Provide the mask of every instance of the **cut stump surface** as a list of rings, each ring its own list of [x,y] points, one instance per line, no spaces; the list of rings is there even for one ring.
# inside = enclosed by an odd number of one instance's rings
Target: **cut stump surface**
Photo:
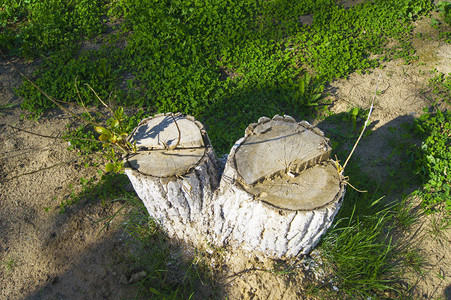
[[[289,119],[276,119],[264,121],[249,127],[244,142],[239,145],[235,154],[236,167],[244,189],[257,197],[256,198],[279,208],[294,210],[311,210],[321,207],[334,200],[340,189],[340,179],[334,164],[327,162],[330,158],[331,148],[319,130],[312,131],[305,122],[303,126]]]
[[[191,168],[197,165],[205,153],[204,140],[201,133],[201,129],[195,122],[178,115],[162,115],[157,117],[144,120],[133,132],[129,141],[135,143],[139,151],[135,154],[131,154],[127,158],[130,167],[138,171],[143,174],[158,177],[181,176]]]
[[[345,186],[339,175],[334,162],[330,159],[331,147],[321,131],[304,121],[297,123],[292,117],[276,115],[273,119],[263,117],[247,127],[243,138],[236,142],[229,155],[221,180],[218,196],[213,204],[215,220],[212,227],[218,241],[226,241],[230,244],[278,258],[309,253],[319,241],[322,235],[330,226],[341,205],[345,190]]]
[[[298,123],[290,116],[276,116],[272,119],[263,117],[246,128],[245,136],[235,143],[229,155],[219,184],[219,167],[206,132],[202,124],[188,116],[165,114],[143,120],[130,136],[129,141],[136,144],[138,152],[127,157],[126,172],[138,195],[143,201],[150,215],[159,222],[169,235],[201,247],[207,244],[221,247],[227,245],[261,253],[268,256],[279,258],[309,253],[319,241],[322,235],[331,224],[341,205],[345,189],[334,163],[330,158],[331,148],[322,132],[305,121]]]

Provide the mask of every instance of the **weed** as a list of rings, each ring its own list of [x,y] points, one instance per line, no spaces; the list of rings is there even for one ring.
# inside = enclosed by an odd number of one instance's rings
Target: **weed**
[[[290,93],[286,98],[287,104],[292,107],[299,107],[297,106],[305,107],[309,107],[316,106],[320,105],[320,101],[326,97],[323,93],[324,89],[324,83],[321,79],[313,77],[307,73],[305,73],[294,87],[294,91]]]
[[[418,249],[409,249],[406,251],[404,251],[403,256],[403,262],[406,267],[411,270],[412,270],[418,274],[422,274],[422,266],[423,268],[426,262],[425,258],[422,254]]]
[[[412,172],[416,154],[421,140],[417,137],[412,128],[413,122],[407,122],[398,127],[388,127],[390,134],[385,136],[384,139],[387,144],[386,150],[390,150],[389,155],[380,161],[387,165],[386,170],[389,176],[383,185],[383,189],[388,193],[403,193],[407,190],[418,187],[421,183],[421,179],[416,172]],[[399,201],[401,205],[396,206],[395,209],[402,209],[398,212],[401,214],[405,213],[407,218],[411,215],[413,217],[405,208],[413,208],[410,199],[413,197],[404,197],[404,194]]]
[[[9,103],[11,104],[2,105],[0,106],[0,110],[4,110],[11,109],[18,106],[18,104]]]
[[[429,232],[435,239],[439,240],[445,238],[444,232],[449,229],[451,228],[451,220],[445,215],[435,214],[437,215],[432,216],[432,217],[429,228]]]
[[[401,200],[397,202],[393,205],[392,210],[394,214],[394,220],[393,220],[395,228],[401,232],[406,232],[410,228],[418,221],[421,214],[421,211],[414,207],[414,204],[410,197],[406,197]]]
[[[384,189],[374,185],[374,181],[361,173],[357,161],[351,161],[347,168],[347,175],[354,180],[354,185],[367,189],[368,193],[360,193],[352,189],[347,190],[346,200],[335,219],[334,224],[324,236],[320,246],[328,263],[332,269],[332,274],[335,284],[339,290],[338,298],[375,298],[384,297],[388,294],[401,295],[407,294],[408,290],[402,285],[400,280],[405,269],[418,270],[424,265],[424,260],[415,248],[413,242],[396,239],[404,232],[408,232],[418,219],[422,211],[415,208],[409,198],[389,205],[382,201]]]
[[[423,114],[416,122],[415,127],[416,131],[424,138],[421,148],[417,153],[415,162],[416,170],[421,176],[424,184],[423,189],[416,192],[423,200],[423,206],[429,210],[434,210],[434,207],[441,204],[445,205],[445,209],[449,214],[451,211],[451,199],[450,195],[451,177],[451,147],[449,142],[451,139],[451,113],[448,111],[442,111],[438,110],[435,114],[427,113]]]
[[[59,206],[59,213],[61,214],[65,213],[66,210],[69,206],[77,204],[82,199],[86,199],[89,194],[90,191],[93,187],[95,183],[95,178],[93,177],[89,179],[89,180],[82,177],[80,180],[81,192],[76,192],[72,184],[68,186],[71,191],[66,200],[62,201]]]
[[[13,1],[7,0],[3,2],[0,11],[1,20],[0,23],[0,47],[4,50],[10,50],[12,54],[21,55],[27,57],[34,57],[49,53],[51,51],[59,50],[77,47],[78,43],[83,39],[91,37],[100,33],[104,30],[104,25],[101,21],[102,7],[102,0],[89,1],[85,0],[65,1],[61,0],[41,1]]]
[[[32,88],[39,92],[42,97],[65,112],[78,119],[84,121],[89,125],[93,126],[95,131],[99,134],[98,140],[83,137],[77,139],[90,142],[98,142],[102,143],[103,154],[110,162],[106,164],[106,171],[119,173],[123,171],[123,163],[120,156],[115,154],[114,147],[121,150],[123,155],[137,151],[136,145],[129,142],[127,138],[131,130],[130,126],[130,121],[126,121],[126,117],[124,113],[124,108],[120,106],[114,111],[102,100],[96,92],[89,84],[85,84],[94,95],[96,99],[108,109],[112,117],[106,121],[106,125],[97,123],[96,120],[90,113],[86,107],[81,96],[76,81],[75,84],[75,89],[80,102],[79,105],[83,108],[85,112],[81,117],[68,109],[62,104],[67,102],[56,99],[49,95],[22,73],[18,72],[25,78]],[[62,137],[65,139],[74,140],[74,137]],[[42,137],[53,138],[53,137],[35,134]],[[179,130],[179,141],[180,139],[180,131],[176,122],[177,129]],[[14,127],[10,125],[14,129],[21,130]],[[30,133],[29,131],[23,130],[24,131]]]
[[[402,57],[407,61],[413,60],[413,49],[410,44],[411,20],[433,8],[426,0],[370,1],[346,10],[332,1],[314,1],[308,0],[297,2],[284,1],[284,10],[273,2],[237,1],[206,1],[201,5],[196,1],[176,1],[171,3],[130,0],[114,1],[103,7],[99,1],[89,2],[78,0],[66,5],[63,1],[53,0],[54,4],[48,11],[49,18],[43,19],[44,4],[23,5],[16,9],[23,11],[23,24],[14,30],[7,26],[14,36],[22,36],[22,42],[13,41],[9,49],[17,48],[25,54],[34,49],[53,54],[44,58],[44,63],[36,75],[36,83],[48,93],[64,101],[73,101],[77,98],[71,86],[77,77],[80,85],[88,82],[105,100],[112,91],[119,105],[141,107],[153,112],[179,112],[192,115],[204,122],[210,131],[213,145],[222,153],[227,151],[250,121],[260,116],[288,113],[300,117],[307,115],[314,117],[317,109],[324,108],[322,88],[327,80],[346,76],[352,72],[377,66],[381,60]],[[99,50],[81,50],[78,43],[71,49],[61,49],[62,43],[79,36],[78,41],[103,31],[104,26],[100,16],[123,21],[120,29],[113,38],[98,37],[106,44]],[[54,106],[25,84],[18,92],[25,99],[24,108],[38,114]],[[298,17],[314,13],[314,20],[312,26],[301,26]],[[93,104],[86,90],[79,90],[86,104]],[[385,48],[383,42],[388,39],[399,42],[391,49]],[[240,76],[223,77],[220,70],[227,70]],[[370,54],[379,54],[380,59],[370,59]],[[55,11],[60,11],[61,20],[57,20]],[[308,78],[306,69],[316,76]],[[118,48],[117,41],[127,46]]]
[[[35,72],[33,82],[49,95],[58,100],[69,103],[76,103],[80,97],[86,105],[95,106],[101,105],[95,97],[92,97],[92,92],[84,83],[88,83],[93,89],[97,91],[100,98],[110,100],[109,96],[116,88],[118,77],[117,61],[114,61],[113,50],[105,49],[98,52],[86,51],[74,58],[75,53],[71,51],[59,52],[44,60],[39,70]],[[38,90],[35,87],[31,82],[27,81],[16,91],[18,96],[25,98],[22,104],[22,108],[27,110],[38,116],[49,109],[57,106]],[[78,91],[73,84],[80,87]]]
[[[342,219],[337,222],[324,239],[322,244],[326,257],[331,263],[335,274],[340,282],[340,290],[350,295],[363,296],[372,296],[376,293],[394,289],[392,281],[396,273],[396,251],[388,235],[385,233],[387,222],[390,218],[387,211],[383,210],[372,215],[354,217],[352,214],[348,220]]]
[[[337,150],[341,150],[344,145],[350,142],[353,143],[356,141],[364,126],[364,123],[368,116],[369,109],[365,109],[358,107],[354,107],[347,112],[335,115],[331,117],[332,122],[339,125],[330,129],[332,141],[332,147]],[[363,137],[366,137],[371,134],[371,127],[369,130],[365,131]]]
[[[430,24],[433,28],[438,29],[439,27],[440,24],[441,26],[441,22],[438,20],[434,18],[431,18],[431,22]]]
[[[97,133],[93,124],[81,125],[75,126],[72,124],[68,124],[67,131],[63,137],[69,141],[69,145],[68,149],[73,150],[79,150],[81,155],[86,155],[90,153],[103,152],[101,151],[107,152],[112,149],[104,149],[103,144],[98,142],[99,134]],[[122,112],[123,116],[122,124],[123,128],[122,127],[123,132],[131,132],[143,118],[150,116],[142,109],[140,110],[133,110],[131,116],[124,117],[125,112]],[[96,115],[91,114],[91,118],[93,118],[94,123],[100,123],[104,117],[102,114]],[[89,117],[84,114],[82,118],[88,119]],[[110,117],[110,123],[112,122]]]
[[[362,73],[386,60],[402,57],[407,64],[416,58],[411,43],[412,21],[433,8],[430,0],[368,1],[346,10],[332,1],[268,1],[258,2],[247,0],[213,1],[150,1],[128,0],[113,1],[103,7],[103,1],[13,1],[7,0],[1,5],[0,48],[12,55],[43,56],[43,61],[34,77],[36,84],[48,93],[63,101],[75,103],[80,99],[72,84],[77,83],[82,102],[89,106],[98,104],[85,83],[97,91],[100,98],[115,101],[117,106],[138,107],[147,112],[179,111],[194,116],[206,124],[212,143],[219,153],[225,153],[242,133],[247,125],[261,116],[288,113],[297,117],[314,117],[320,104],[324,104],[323,85],[329,80],[346,76],[355,70]],[[391,223],[396,222],[406,227],[413,221],[405,210],[394,211],[381,207],[379,190],[362,179],[352,162],[346,172],[355,180],[354,185],[367,188],[370,193],[358,194],[352,190],[347,192],[347,198],[334,226],[326,235],[322,245],[340,281],[340,290],[349,295],[380,296],[384,290],[397,289],[396,283],[390,283],[397,273],[398,253],[390,238]],[[136,267],[145,269],[147,276],[136,284],[144,297],[189,298],[193,293],[193,282],[203,279],[204,267],[194,259],[182,267],[170,254],[169,246],[154,222],[149,218],[143,205],[135,196],[127,196],[125,201],[135,202],[136,207],[124,227],[131,237],[130,246],[138,250],[128,258]],[[38,116],[55,105],[26,82],[17,92],[24,99],[23,108]],[[347,132],[337,132],[339,142],[355,141],[368,112],[360,108],[354,108],[342,116]],[[116,177],[108,173],[98,184],[85,183],[86,189],[80,196],[101,195],[104,199],[121,193],[106,183]],[[92,141],[98,138],[92,124],[85,128],[77,127],[75,135],[83,139],[71,139],[71,145],[87,152],[95,150]],[[104,39],[97,35],[105,29],[101,16],[123,20],[115,36]],[[106,44],[98,50],[84,50],[79,44],[88,38],[96,38]],[[303,27],[298,16],[313,14],[313,24]],[[188,274],[177,281],[169,280],[171,272]],[[222,76],[222,69],[238,76]],[[110,140],[114,135],[102,130]],[[416,258],[412,257],[410,265],[415,265]],[[386,40],[395,45],[388,48]],[[134,120],[127,125],[133,126],[138,121]]]
[[[439,1],[437,5],[438,9],[441,13],[441,17],[443,17],[444,21],[449,25],[451,25],[451,2],[447,1]]]
[[[12,271],[17,265],[17,263],[15,259],[11,257],[7,258],[4,261],[0,262],[0,265],[4,266],[7,272],[8,271]]]
[[[436,76],[435,76],[429,80],[428,87],[432,90],[433,94],[437,97],[436,101],[441,102],[451,103],[451,74],[446,75],[442,73],[440,73],[435,70],[432,72],[436,74]]]
[[[98,152],[102,149],[102,145],[100,143],[96,142],[97,136],[95,133],[94,126],[92,125],[80,125],[74,129],[70,129],[70,123],[68,127],[68,131],[63,136],[63,138],[67,139],[69,144],[68,150],[73,150],[78,149],[80,152],[80,154],[86,154]]]

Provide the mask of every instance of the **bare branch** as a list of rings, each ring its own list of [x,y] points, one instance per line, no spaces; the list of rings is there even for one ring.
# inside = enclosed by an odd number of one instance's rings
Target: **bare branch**
[[[83,100],[82,99],[78,89],[77,81],[78,75],[75,80],[75,88],[80,101],[82,107],[88,115],[91,120],[92,123],[96,126],[101,126],[95,122],[93,117],[91,115],[88,110],[84,104]]]
[[[111,112],[114,117],[114,113],[112,109],[100,98],[96,92],[90,85],[86,83],[85,85],[88,86],[88,87],[94,94],[101,103]]]
[[[11,125],[7,125],[10,127],[15,130],[21,131],[29,134],[45,138],[66,140],[82,140],[87,141],[98,142],[103,144],[103,142],[99,140],[93,139],[84,138],[70,137],[59,137],[44,135],[26,130],[24,129],[18,128]]]

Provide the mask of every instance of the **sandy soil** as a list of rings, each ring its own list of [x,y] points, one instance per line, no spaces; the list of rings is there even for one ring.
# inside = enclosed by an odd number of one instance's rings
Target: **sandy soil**
[[[60,136],[70,121],[68,116],[57,111],[50,112],[37,121],[21,119],[22,111],[18,107],[0,110],[0,299],[129,299],[136,289],[127,281],[137,270],[130,269],[125,258],[130,249],[124,241],[128,238],[118,225],[121,221],[120,217],[102,231],[104,223],[98,221],[113,214],[121,205],[120,201],[106,205],[98,201],[83,201],[60,214],[55,208],[63,201],[68,199],[70,192],[81,190],[80,177],[89,178],[98,175],[95,167],[85,168],[78,160],[76,153],[67,150],[67,142],[55,139],[47,139],[14,130],[10,125],[45,135]],[[402,124],[410,122],[421,114],[423,108],[430,105],[425,89],[430,71],[435,68],[442,73],[451,73],[451,46],[435,40],[427,41],[415,37],[414,42],[420,61],[405,66],[401,61],[388,62],[385,67],[364,75],[354,74],[347,79],[339,80],[331,84],[330,91],[335,103],[332,111],[339,113],[356,106],[368,108],[377,84],[381,93],[377,96],[372,120],[375,125],[372,134],[361,142],[356,154],[360,158],[364,171],[374,178],[376,183],[395,170],[400,158],[393,154],[392,140],[396,138]],[[218,271],[218,284],[219,294],[230,299],[304,299],[309,280],[321,280],[321,261],[315,252],[311,258],[301,258],[297,261],[279,262],[234,251],[226,254],[209,256],[209,264]],[[419,250],[427,260],[427,265],[421,276],[405,275],[412,286],[415,299],[451,299],[451,229],[443,230],[437,235],[431,234],[433,217],[424,216],[411,237],[418,240]],[[0,60],[0,106],[8,104],[20,104],[21,100],[12,91],[21,84],[21,78],[4,60]],[[35,65],[20,61],[12,62],[27,75],[34,69]],[[428,19],[417,21],[416,32],[427,32],[430,28]],[[281,274],[288,264],[295,266],[286,274]],[[48,169],[20,177],[13,177],[44,168]],[[319,127],[327,132],[327,124],[319,123]],[[209,293],[201,293],[194,298],[204,297]]]

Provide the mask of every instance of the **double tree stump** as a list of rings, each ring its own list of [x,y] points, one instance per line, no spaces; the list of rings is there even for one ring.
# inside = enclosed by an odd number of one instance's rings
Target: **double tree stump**
[[[331,148],[322,132],[304,121],[299,123],[289,116],[276,116],[272,119],[264,117],[247,127],[243,138],[236,142],[229,155],[222,174],[218,171],[220,167],[203,125],[190,116],[164,114],[143,120],[128,138],[132,142],[136,142],[139,151],[126,157],[126,172],[139,196],[143,201],[151,216],[159,222],[169,236],[181,239],[198,247],[208,244],[218,246],[230,245],[252,251],[258,251],[272,257],[279,258],[309,253],[319,241],[321,236],[330,226],[341,205],[345,188],[334,163],[330,158]]]

